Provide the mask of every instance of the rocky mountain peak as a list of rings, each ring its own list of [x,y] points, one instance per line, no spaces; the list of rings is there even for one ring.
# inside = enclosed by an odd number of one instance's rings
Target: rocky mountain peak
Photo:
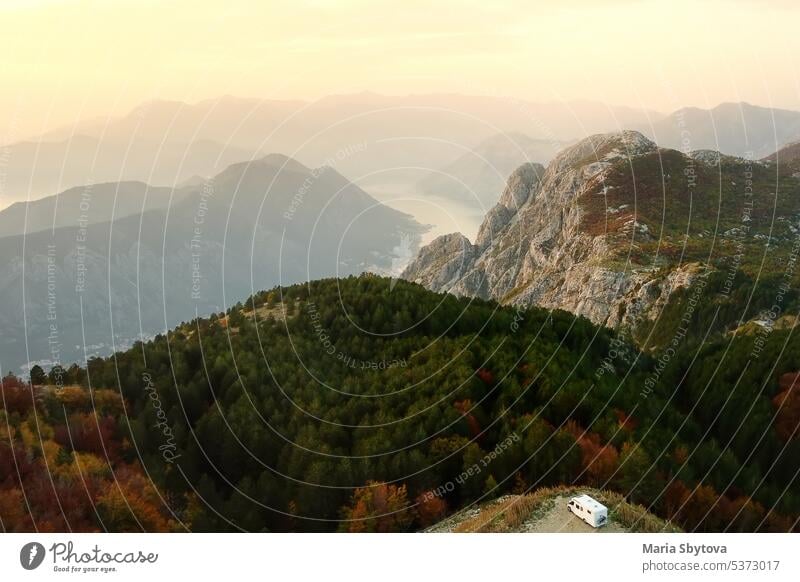
[[[621,161],[658,151],[657,145],[637,131],[627,130],[620,132],[592,135],[567,148],[557,155],[545,170],[540,164],[523,164],[509,178],[505,189],[497,205],[488,212],[479,230],[475,244],[479,250],[484,251],[493,240],[512,225],[520,220],[519,215],[523,210],[531,214],[524,223],[538,224],[533,230],[541,242],[549,241],[562,229],[563,221],[570,218],[569,207],[576,197],[594,181],[602,178],[605,172]],[[533,210],[530,203],[541,192],[542,203]],[[578,218],[574,213],[570,216],[573,221]]]
[[[653,319],[677,290],[691,286],[701,270],[697,266],[706,261],[710,238],[698,229],[703,216],[713,216],[721,231],[733,233],[741,221],[741,193],[745,178],[761,185],[755,192],[774,192],[775,173],[766,166],[722,155],[706,151],[687,156],[678,151],[658,148],[655,143],[634,130],[588,137],[558,154],[543,173],[541,166],[527,164],[514,171],[498,204],[488,212],[473,246],[461,235],[441,239],[422,249],[402,276],[434,290],[501,301],[507,304],[532,305],[564,309],[609,327],[632,326]],[[790,188],[795,182],[789,182],[778,203],[781,233],[770,231],[773,240],[789,241],[793,235],[791,217],[798,213]],[[759,199],[758,214],[749,216],[754,244],[767,237],[754,229],[758,220],[764,221],[767,230],[774,227],[772,201]],[[686,172],[693,159],[703,164],[689,181]],[[716,245],[730,252],[727,240]],[[716,164],[718,171],[705,171]]]
[[[510,210],[515,211],[523,206],[527,202],[531,195],[538,187],[545,172],[545,168],[541,164],[535,163],[525,163],[516,169],[509,177],[505,188],[499,200],[499,204]]]
[[[459,232],[439,236],[421,249],[417,257],[405,270],[402,274],[403,278],[420,284],[431,289],[448,289],[464,276],[472,266],[477,255],[477,248],[471,244],[468,238]]]
[[[627,130],[618,132],[592,135],[567,148],[557,155],[547,169],[557,172],[598,164],[613,162],[621,158],[627,158],[657,151],[658,147],[655,143],[637,131]]]
[[[494,237],[508,226],[522,207],[534,199],[539,189],[546,169],[540,164],[534,163],[526,163],[517,168],[510,176],[498,203],[488,212],[481,225],[476,240],[476,246],[480,249],[485,248]]]

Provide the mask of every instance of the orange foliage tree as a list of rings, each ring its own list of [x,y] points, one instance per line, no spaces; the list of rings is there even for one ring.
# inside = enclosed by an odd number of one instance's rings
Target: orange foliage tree
[[[575,421],[570,420],[566,424],[565,428],[575,439],[581,451],[581,457],[582,467],[590,484],[603,485],[611,478],[619,464],[619,453],[614,445],[608,444],[603,445],[598,434],[584,431]]]
[[[342,512],[345,520],[341,527],[351,532],[397,532],[406,531],[413,520],[413,514],[409,512],[406,485],[399,486],[371,481],[364,487],[356,489],[350,506],[345,507]]]
[[[443,518],[447,510],[447,503],[440,497],[435,495],[431,492],[426,492],[419,495],[416,499],[416,505],[417,515],[419,522],[422,527],[426,527],[438,522]]]
[[[142,531],[151,532],[166,532],[172,530],[172,523],[161,513],[162,502],[153,484],[142,473],[129,469],[125,469],[116,474],[116,481],[108,481],[102,493],[97,500],[97,508],[103,525],[107,531],[120,532]]]

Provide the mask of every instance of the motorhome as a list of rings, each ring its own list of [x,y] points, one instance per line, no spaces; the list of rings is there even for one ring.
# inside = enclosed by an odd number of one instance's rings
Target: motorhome
[[[607,523],[608,512],[606,507],[588,495],[583,494],[570,499],[567,505],[567,509],[592,527],[599,528]]]

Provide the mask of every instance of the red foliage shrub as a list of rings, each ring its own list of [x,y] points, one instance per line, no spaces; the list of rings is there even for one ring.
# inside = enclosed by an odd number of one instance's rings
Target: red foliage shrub
[[[495,380],[493,373],[487,369],[481,367],[476,373],[479,379],[485,383],[485,384],[490,385],[494,384]]]
[[[442,498],[435,495],[431,492],[425,492],[418,496],[416,500],[417,505],[416,509],[419,522],[422,527],[427,527],[441,520],[447,512],[447,504]]]
[[[34,395],[32,387],[13,376],[7,376],[4,378],[0,379],[0,408],[4,408],[10,413],[18,413],[24,416],[28,414],[33,408],[35,404]]]
[[[638,422],[632,417],[623,411],[615,408],[614,412],[617,418],[618,422],[618,426],[623,429],[629,431],[635,430],[638,426]]]
[[[581,452],[582,467],[587,476],[587,480],[592,484],[603,485],[614,473],[619,464],[619,453],[613,445],[609,444],[603,445],[598,434],[584,431],[576,422],[571,420],[566,423],[565,430],[575,438]]]
[[[35,465],[31,455],[26,452],[21,446],[16,444],[12,447],[8,442],[0,442],[0,487],[16,487],[29,475],[35,471]]]
[[[107,416],[99,418],[94,413],[75,413],[69,417],[67,425],[59,425],[55,427],[54,438],[56,442],[69,450],[85,451],[96,455],[104,459],[108,456],[111,460],[118,457],[120,443],[114,436],[116,422],[113,417]]]
[[[469,399],[467,399],[454,403],[454,408],[459,411],[466,421],[470,436],[474,438],[478,436],[481,432],[481,427],[474,415],[469,412],[473,407],[473,402]]]
[[[800,434],[800,381],[798,381],[799,373],[789,373],[781,376],[779,380],[781,391],[774,397],[772,401],[777,413],[775,423],[775,429],[781,439],[785,441],[795,438]]]
[[[5,532],[9,533],[14,532],[26,532],[33,531],[33,524],[24,502],[24,498],[20,489],[14,488],[0,491],[0,517],[2,517],[2,524]]]

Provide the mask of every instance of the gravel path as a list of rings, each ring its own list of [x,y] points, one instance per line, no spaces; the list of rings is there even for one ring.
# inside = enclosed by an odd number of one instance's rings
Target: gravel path
[[[536,515],[522,524],[520,531],[528,533],[616,533],[627,531],[618,524],[610,520],[604,527],[594,528],[578,518],[567,509],[568,496],[557,496],[550,502],[541,515]]]
[[[606,525],[600,528],[593,528],[570,512],[567,508],[567,503],[571,495],[559,495],[544,502],[516,531],[526,533],[615,533],[626,532],[627,530],[614,521],[612,516]],[[471,507],[455,514],[424,531],[430,533],[446,533],[454,531],[461,524],[479,515],[483,510],[512,497],[508,495],[492,501],[482,507]]]

